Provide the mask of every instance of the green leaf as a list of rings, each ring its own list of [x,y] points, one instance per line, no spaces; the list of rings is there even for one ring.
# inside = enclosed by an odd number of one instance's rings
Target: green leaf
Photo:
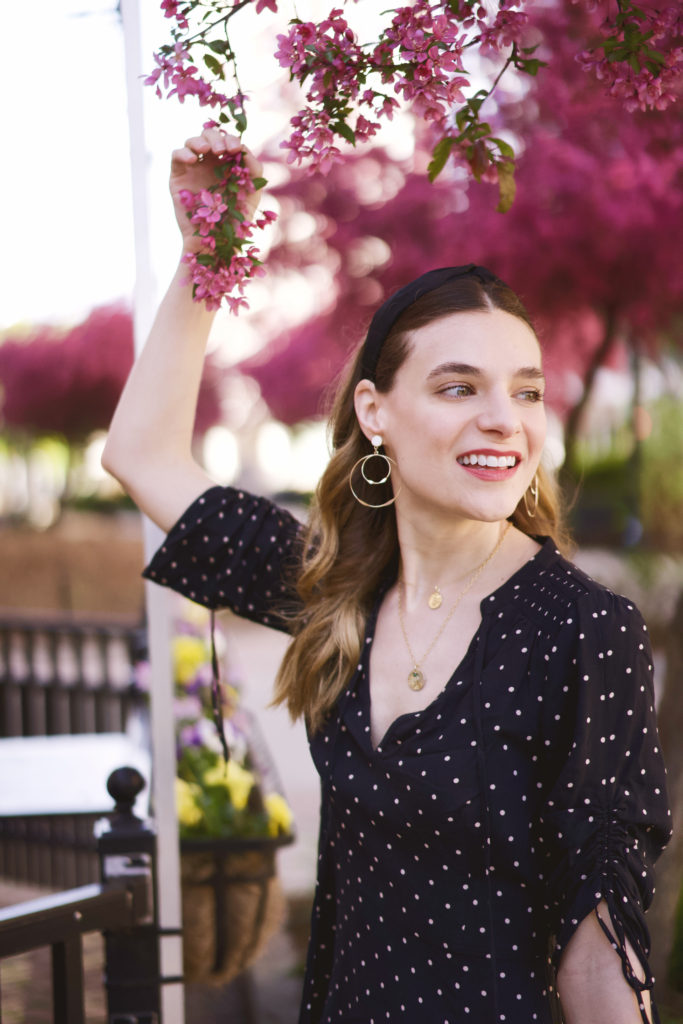
[[[539,59],[529,59],[521,61],[516,64],[517,68],[530,75],[535,77],[541,67],[547,67],[548,63]]]
[[[243,111],[239,111],[234,114],[234,119],[235,125],[239,133],[242,134],[246,131],[247,125],[247,119],[246,115]]]
[[[490,141],[495,144],[502,156],[514,161],[514,150],[512,146],[503,140],[497,137],[491,137]]]
[[[660,66],[666,64],[666,56],[658,50],[650,48],[645,48],[644,53],[646,56],[649,64],[659,65]]]
[[[514,201],[516,191],[516,187],[514,175],[515,171],[515,166],[513,162],[509,161],[505,161],[497,165],[498,173],[499,201],[497,208],[497,212],[506,213],[510,209]]]
[[[204,54],[203,60],[207,68],[217,77],[224,80],[224,75],[223,66],[216,58],[209,54]]]
[[[428,166],[428,175],[429,181],[433,183],[443,169],[447,161],[455,142],[454,137],[446,136],[437,143],[432,152],[432,158]]]
[[[346,122],[338,121],[339,122],[330,123],[331,130],[342,137],[347,141],[353,145],[355,145],[356,139],[355,134],[351,128]]]
[[[267,180],[263,177],[254,177],[253,180],[254,187],[257,191],[263,188],[267,185]]]
[[[207,42],[206,44],[214,53],[227,54],[230,48],[228,41],[219,39]]]

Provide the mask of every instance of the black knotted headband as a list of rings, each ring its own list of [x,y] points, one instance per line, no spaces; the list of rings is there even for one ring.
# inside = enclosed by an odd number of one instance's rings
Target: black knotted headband
[[[376,369],[382,346],[389,332],[400,315],[420,297],[454,279],[471,275],[486,283],[501,281],[485,267],[471,264],[460,266],[435,269],[427,272],[394,293],[378,308],[373,317],[364,343],[361,367],[361,377],[374,381]]]

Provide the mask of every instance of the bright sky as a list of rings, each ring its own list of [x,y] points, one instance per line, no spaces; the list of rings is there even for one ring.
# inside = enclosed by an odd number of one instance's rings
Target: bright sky
[[[132,281],[132,234],[130,210],[130,181],[122,30],[112,0],[36,0],[30,5],[8,3],[3,10],[4,57],[0,65],[1,116],[3,141],[0,180],[3,196],[0,309],[0,329],[19,321],[75,318],[95,305],[130,293]]]
[[[134,258],[123,28],[115,0],[33,0],[30,6],[12,2],[3,8],[3,35],[7,42],[0,67],[2,150],[0,181],[3,196],[0,307],[0,331],[18,323],[77,320],[97,305],[123,298],[130,302],[134,277]],[[149,88],[143,90],[150,165],[150,209],[152,244],[158,279],[162,284],[176,260],[177,244],[166,187],[169,152],[200,127],[206,114],[189,103],[157,99]],[[271,135],[281,134],[292,111],[282,106],[282,75],[272,56],[272,42],[258,48],[258,36],[272,22],[267,12],[259,16],[257,26],[248,10],[236,20],[233,41],[238,54],[251,46],[251,55],[240,67],[243,88],[261,103],[252,102],[248,143],[256,148]],[[139,0],[144,16],[142,47],[144,70],[151,70],[153,49],[168,39],[168,22],[160,15],[158,0]],[[330,5],[328,0],[309,0],[306,14]],[[373,30],[364,21],[362,32]]]
[[[134,277],[134,258],[123,28],[114,0],[34,0],[29,7],[14,2],[3,9],[3,37],[8,41],[0,67],[0,93],[3,97],[0,184],[3,196],[0,307],[0,330],[21,322],[76,320],[97,305],[121,298],[130,300]],[[151,214],[154,246],[163,274],[178,254],[166,184],[169,151],[198,129],[204,117],[188,104],[158,100],[151,89],[145,89],[146,125],[151,156]],[[151,69],[153,48],[168,39],[167,26],[155,0],[140,0],[145,13],[142,47],[145,69]]]

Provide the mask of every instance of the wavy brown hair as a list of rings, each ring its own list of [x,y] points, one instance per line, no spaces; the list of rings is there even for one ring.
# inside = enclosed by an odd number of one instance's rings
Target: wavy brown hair
[[[368,454],[368,442],[359,425],[354,408],[354,391],[361,377],[362,346],[358,347],[338,386],[330,414],[330,431],[333,454],[316,490],[296,585],[303,606],[290,623],[293,639],[286,652],[276,680],[275,703],[285,703],[294,719],[303,715],[311,732],[316,732],[350,680],[359,660],[366,620],[384,577],[398,562],[398,539],[394,507],[371,509],[356,502],[349,488],[350,473],[360,458]],[[391,391],[396,373],[411,350],[410,333],[429,323],[458,312],[502,310],[516,316],[534,330],[528,314],[517,295],[500,281],[484,282],[472,275],[455,279],[422,296],[402,313],[384,341],[375,373],[375,386],[380,393]],[[538,472],[539,494],[534,518],[529,516],[523,498],[509,520],[529,536],[551,536],[560,548],[568,548],[568,538],[554,481],[542,467]],[[389,490],[383,498],[372,498],[373,505],[392,496]]]

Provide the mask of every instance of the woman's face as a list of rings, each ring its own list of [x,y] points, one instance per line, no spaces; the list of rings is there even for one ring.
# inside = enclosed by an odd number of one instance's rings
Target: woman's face
[[[411,333],[411,351],[397,373],[390,393],[374,392],[373,417],[387,452],[397,463],[392,476],[395,491],[402,488],[395,508],[406,515],[428,509],[437,514],[493,522],[510,516],[535,475],[544,443],[546,430],[540,348],[534,332],[519,318],[499,310],[451,314]]]

